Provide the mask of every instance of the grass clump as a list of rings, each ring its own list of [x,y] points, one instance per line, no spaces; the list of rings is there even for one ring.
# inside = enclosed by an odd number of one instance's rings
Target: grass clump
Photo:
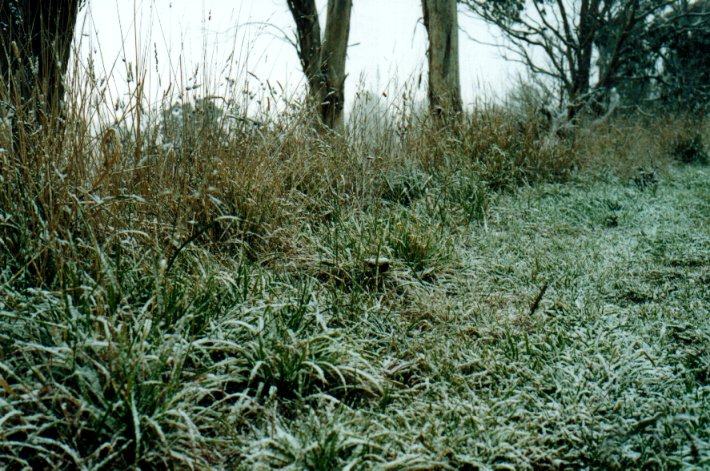
[[[687,164],[691,164],[695,163],[700,164],[708,164],[708,153],[705,147],[702,135],[696,131],[691,134],[686,136],[680,136],[672,143],[671,153],[672,157],[681,162]]]

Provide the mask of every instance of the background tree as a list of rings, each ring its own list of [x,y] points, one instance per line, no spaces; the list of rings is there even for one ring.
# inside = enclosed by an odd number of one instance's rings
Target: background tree
[[[0,71],[10,94],[10,100],[18,117],[25,108],[56,116],[61,108],[61,102],[64,92],[63,78],[67,68],[76,20],[81,0],[0,0]]]
[[[321,40],[320,22],[315,0],[287,0],[289,8],[296,24],[297,50],[301,64],[309,85],[309,95],[312,101],[318,104],[320,117],[324,125],[330,128],[341,128],[343,123],[345,69],[347,46],[349,35],[352,0],[328,0],[325,33]]]
[[[648,48],[639,47],[650,40],[656,19],[680,0],[459,0],[473,12],[499,28],[509,42],[509,48],[518,60],[527,66],[532,72],[549,77],[558,85],[561,91],[560,101],[566,105],[569,120],[575,118],[580,111],[589,105],[594,112],[602,111],[609,100],[611,91],[623,81],[630,79],[626,65],[633,61],[652,57],[647,54]]]
[[[428,96],[432,113],[436,116],[447,118],[452,115],[459,115],[462,111],[462,105],[459,66],[457,5],[456,0],[422,0],[423,19],[429,40],[428,52],[429,84]]]
[[[614,64],[614,39],[624,28],[624,19],[621,15],[611,16],[603,22],[595,43],[598,49],[597,63],[600,70],[600,90],[607,91],[606,96],[613,90],[620,106],[629,109],[665,107],[680,111],[701,111],[707,108],[710,83],[710,0],[701,0],[696,2],[680,1],[667,3],[638,27],[636,32],[625,41],[625,50],[615,56],[624,58],[618,64]]]
[[[652,84],[646,87],[650,89],[652,99],[658,98],[662,105],[694,112],[703,113],[710,109],[710,0],[701,0],[692,3],[685,1],[681,2],[670,12],[656,22],[657,39],[655,49],[659,56],[658,77],[651,75]]]

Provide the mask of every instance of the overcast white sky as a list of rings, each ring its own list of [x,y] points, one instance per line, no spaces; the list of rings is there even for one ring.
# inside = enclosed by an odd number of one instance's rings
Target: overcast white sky
[[[88,0],[81,20],[80,55],[84,63],[92,56],[99,75],[110,75],[117,84],[110,99],[115,102],[125,92],[126,62],[148,72],[147,87],[151,97],[158,100],[171,84],[179,84],[182,89],[200,84],[193,94],[225,94],[228,79],[239,81],[248,77],[253,85],[267,81],[275,87],[283,87],[290,95],[304,88],[304,80],[295,49],[284,37],[294,38],[294,26],[285,0]],[[351,98],[358,88],[381,94],[386,91],[389,97],[401,94],[402,84],[408,80],[417,85],[420,74],[425,78],[420,87],[423,94],[426,78],[426,35],[421,20],[420,0],[354,0],[347,68],[346,95]],[[518,69],[503,60],[495,47],[480,45],[468,38],[467,34],[483,41],[493,41],[487,27],[475,20],[460,14],[460,45],[462,92],[465,103],[504,91]],[[326,0],[318,0],[322,22],[324,21]]]

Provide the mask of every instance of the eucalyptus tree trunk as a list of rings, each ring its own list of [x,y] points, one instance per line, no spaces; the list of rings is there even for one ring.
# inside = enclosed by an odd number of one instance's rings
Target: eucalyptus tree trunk
[[[315,101],[320,99],[320,89],[323,81],[321,75],[321,33],[318,13],[315,0],[288,0],[288,5],[295,22],[297,39],[297,50],[302,69],[308,82],[309,92],[310,97]]]
[[[324,124],[331,128],[342,128],[343,124],[344,93],[345,71],[347,46],[349,35],[352,0],[329,0],[326,22],[326,30],[321,52],[321,67],[324,83],[322,91],[321,116]]]
[[[26,106],[35,111],[54,116],[61,114],[61,103],[64,93],[63,78],[67,68],[80,0],[0,0],[0,71],[9,90],[11,104],[15,109],[15,114],[20,115]]]
[[[462,103],[460,87],[459,66],[458,33],[457,4],[456,0],[422,0],[424,24],[429,38],[428,56],[429,74],[429,89],[428,93],[431,111],[434,116],[449,121],[462,113]]]
[[[349,35],[352,0],[328,0],[325,34],[322,40],[318,13],[314,0],[287,0],[289,8],[295,21],[298,45],[298,53],[302,68],[308,81],[310,99],[317,105],[321,122],[331,129],[342,128],[343,122],[345,69],[347,46]]]

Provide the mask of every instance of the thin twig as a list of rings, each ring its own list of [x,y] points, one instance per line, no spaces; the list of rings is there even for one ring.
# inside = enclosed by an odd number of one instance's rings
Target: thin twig
[[[532,316],[538,308],[541,301],[548,287],[548,283],[545,283],[538,294],[531,306],[530,309],[529,315]]]

